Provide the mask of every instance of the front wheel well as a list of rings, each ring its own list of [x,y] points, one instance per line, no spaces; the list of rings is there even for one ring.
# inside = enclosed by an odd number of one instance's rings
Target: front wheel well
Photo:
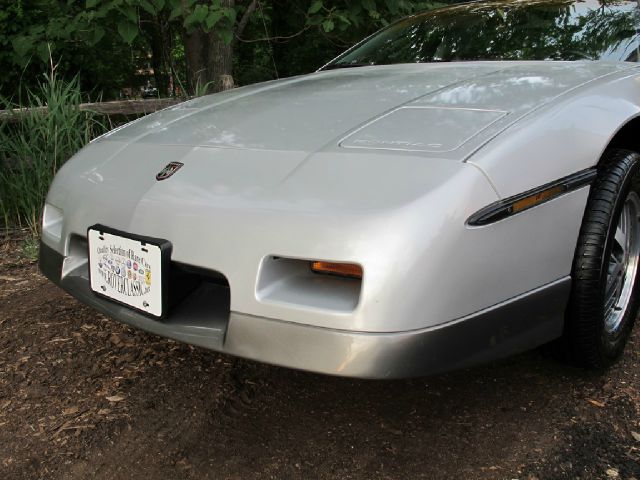
[[[618,149],[630,150],[635,152],[640,153],[640,116],[638,116],[626,123],[614,136],[608,145],[607,150]]]

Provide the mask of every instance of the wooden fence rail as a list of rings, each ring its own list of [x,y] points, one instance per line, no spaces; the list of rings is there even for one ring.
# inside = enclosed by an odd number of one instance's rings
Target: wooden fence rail
[[[80,110],[86,111],[90,111],[106,115],[141,115],[151,113],[184,101],[184,99],[167,98],[165,99],[129,100],[92,103],[84,103],[79,106]],[[24,116],[39,112],[46,113],[47,107],[39,107],[37,108],[29,108],[9,110],[0,110],[0,121],[18,121]]]

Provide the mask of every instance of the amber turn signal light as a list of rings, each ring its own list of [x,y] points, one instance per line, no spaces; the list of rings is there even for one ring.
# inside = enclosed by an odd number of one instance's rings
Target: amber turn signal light
[[[583,187],[591,184],[597,175],[597,167],[592,167],[562,178],[556,181],[505,199],[500,200],[481,209],[469,217],[467,224],[471,226],[479,226],[488,225],[537,206]]]
[[[512,213],[517,213],[537,205],[560,195],[565,192],[565,188],[563,186],[559,185],[536,193],[516,201],[512,205]]]
[[[355,264],[341,263],[315,261],[311,263],[311,270],[316,273],[327,274],[355,278],[362,278],[363,272],[361,266]]]

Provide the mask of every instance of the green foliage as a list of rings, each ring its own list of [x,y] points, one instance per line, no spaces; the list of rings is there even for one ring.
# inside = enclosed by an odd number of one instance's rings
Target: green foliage
[[[39,251],[39,240],[37,236],[33,235],[26,238],[21,244],[21,254],[28,260],[34,262],[38,259]]]
[[[108,18],[87,10],[85,2],[62,0],[0,0],[0,69],[3,73],[0,77],[0,95],[7,97],[19,97],[28,88],[37,89],[41,72],[46,70],[50,53],[59,60],[58,70],[64,77],[71,78],[79,74],[82,89],[86,91],[102,91],[106,97],[116,96],[121,86],[132,83],[136,69],[140,68],[136,60],[139,56],[131,50],[144,51],[146,46],[136,31],[136,41],[133,46],[127,45],[117,32],[117,24]]]
[[[40,214],[49,186],[55,174],[62,164],[80,149],[96,134],[104,129],[91,113],[80,111],[79,106],[82,100],[79,83],[77,77],[69,82],[62,81],[53,70],[49,75],[42,77],[37,89],[28,93],[24,103],[16,106],[4,98],[0,102],[4,108],[23,108],[28,110],[13,114],[21,116],[15,122],[5,121],[0,127],[0,215],[5,225],[16,225],[29,228],[32,233],[37,234]],[[46,113],[42,110],[46,105]]]
[[[20,87],[36,88],[38,73],[44,70],[50,49],[54,57],[60,59],[59,72],[68,79],[79,74],[82,89],[102,92],[105,98],[117,97],[123,87],[134,87],[146,83],[147,79],[135,73],[152,67],[157,71],[156,82],[165,84],[161,90],[166,93],[166,78],[172,74],[175,83],[195,85],[197,78],[188,78],[185,69],[185,36],[198,32],[215,35],[227,45],[235,44],[235,62],[240,83],[263,80],[276,76],[276,68],[284,73],[311,71],[364,36],[404,15],[435,6],[438,2],[415,2],[403,0],[305,0],[298,2],[279,0],[261,0],[258,5],[249,0],[17,0],[0,0],[0,91],[0,95],[14,96]],[[295,51],[296,65],[280,56],[277,50],[284,46]],[[237,33],[239,23],[248,10],[251,15],[244,31]],[[278,36],[291,37],[284,40],[274,39],[271,45],[263,39]],[[239,37],[260,40],[252,43],[235,42]]]
[[[199,29],[205,32],[214,31],[229,44],[233,37],[233,28],[236,21],[237,13],[235,8],[223,6],[220,0],[213,0],[205,2],[200,2],[196,0],[111,0],[107,1],[87,0],[86,9],[75,17],[76,27],[83,29],[90,29],[97,26],[106,21],[116,26],[117,31],[122,40],[130,45],[141,32],[140,24],[144,14],[154,18],[162,18],[189,33]]]
[[[235,22],[237,13],[235,9],[228,7],[222,7],[219,1],[211,4],[196,4],[192,6],[192,10],[185,9],[180,13],[184,18],[183,25],[187,32],[191,32],[200,27],[205,32],[209,32],[216,28],[218,34],[225,39],[229,43],[233,33],[232,29]]]
[[[209,88],[213,82],[202,83],[199,81],[195,83],[193,95],[195,97],[200,97],[206,95]]]
[[[309,25],[318,25],[327,33],[337,30],[343,32],[353,27],[360,28],[366,25],[379,27],[387,25],[392,19],[436,6],[438,2],[414,2],[406,0],[369,0],[349,1],[313,0],[307,11]]]
[[[131,45],[137,36],[138,34],[138,29],[136,24],[131,22],[119,22],[117,25],[118,32],[122,38],[127,44]]]
[[[377,1],[311,0],[293,3],[285,0],[262,1],[263,9],[256,11],[242,39],[258,39],[271,36],[271,41],[238,42],[234,75],[237,83],[241,85],[274,78],[295,75],[314,71],[358,41],[402,16],[444,5],[440,2],[413,2],[402,0]]]

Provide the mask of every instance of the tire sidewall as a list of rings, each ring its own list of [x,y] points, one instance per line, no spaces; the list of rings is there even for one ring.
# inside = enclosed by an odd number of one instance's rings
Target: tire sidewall
[[[606,332],[605,325],[605,294],[608,272],[608,263],[613,246],[616,228],[628,196],[631,191],[639,192],[634,180],[640,170],[640,155],[633,152],[628,153],[634,157],[633,162],[627,170],[616,199],[614,209],[609,221],[600,269],[599,301],[601,308],[599,327],[601,344],[601,353],[609,362],[615,360],[622,352],[638,312],[639,303],[637,297],[640,273],[640,269],[636,270],[636,275],[630,299],[618,329],[614,332]]]

